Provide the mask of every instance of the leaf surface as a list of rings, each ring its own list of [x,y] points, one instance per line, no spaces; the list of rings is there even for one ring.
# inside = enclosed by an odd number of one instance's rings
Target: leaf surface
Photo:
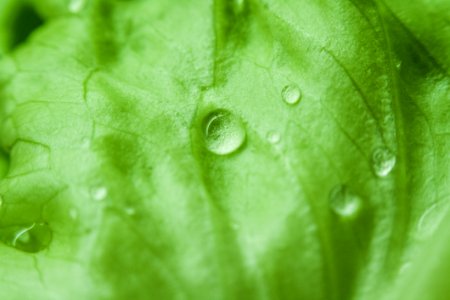
[[[332,1],[265,0],[207,1],[192,0],[120,1],[4,0],[0,5],[0,140],[3,149],[0,158],[0,196],[0,297],[7,299],[36,299],[403,299],[444,299],[449,290],[441,280],[450,274],[449,257],[448,220],[450,152],[450,4],[446,0],[408,2],[403,0],[375,1],[348,0]],[[27,20],[34,16],[37,21],[20,27],[24,12]]]

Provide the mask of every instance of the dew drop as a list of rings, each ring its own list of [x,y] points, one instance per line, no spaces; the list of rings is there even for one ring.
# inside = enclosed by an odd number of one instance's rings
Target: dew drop
[[[300,101],[301,97],[302,96],[301,91],[297,85],[293,84],[289,84],[283,88],[282,93],[281,93],[283,101],[287,103],[288,104],[292,105],[296,104]]]
[[[231,226],[232,229],[235,230],[239,230],[240,229],[240,225],[237,223],[233,223]]]
[[[411,262],[407,262],[405,263],[401,266],[399,270],[399,274],[402,275],[411,269],[412,264]]]
[[[89,149],[91,146],[91,140],[88,138],[83,138],[81,142],[81,148],[84,149]]]
[[[438,202],[429,207],[423,214],[420,219],[418,223],[418,230],[417,228],[419,238],[426,238],[431,236],[437,229],[441,223],[448,209],[448,205],[444,205],[444,202]]]
[[[74,220],[78,219],[78,212],[76,208],[71,208],[69,211],[69,215],[72,220]]]
[[[236,151],[244,144],[246,137],[246,132],[243,124],[239,117],[238,117],[229,111],[223,109],[219,109],[210,113],[204,118],[202,126],[205,144],[208,150],[213,153],[219,155],[225,155],[230,154]]]
[[[133,207],[126,207],[125,209],[125,213],[130,216],[132,216],[136,215],[136,209]]]
[[[108,193],[108,192],[107,188],[103,187],[99,187],[97,188],[96,188],[91,191],[92,197],[93,199],[97,201],[101,201],[105,199],[107,197]]]
[[[373,169],[376,175],[380,177],[384,177],[388,175],[392,171],[395,166],[396,162],[396,158],[395,156],[389,149],[385,148],[378,148],[374,150],[372,157]]]
[[[357,215],[361,208],[361,199],[355,194],[345,185],[339,185],[332,189],[329,196],[329,204],[333,212],[342,217],[348,218],[349,217],[353,217]]]
[[[278,132],[274,131],[269,131],[266,137],[268,141],[272,144],[276,144],[280,142],[281,138],[281,136]]]
[[[12,246],[19,250],[26,252],[32,253],[36,253],[47,248],[49,246],[52,239],[52,232],[48,225],[44,223],[35,223],[31,225],[23,228],[22,228],[16,232],[11,243]]]

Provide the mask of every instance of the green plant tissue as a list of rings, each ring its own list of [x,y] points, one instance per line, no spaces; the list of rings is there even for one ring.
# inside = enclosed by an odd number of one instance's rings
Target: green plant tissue
[[[450,300],[450,74],[450,0],[0,0],[0,300],[149,300],[261,300]]]

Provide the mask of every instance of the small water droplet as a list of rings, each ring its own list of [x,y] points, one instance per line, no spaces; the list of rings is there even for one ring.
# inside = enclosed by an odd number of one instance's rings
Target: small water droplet
[[[411,262],[407,262],[405,263],[401,266],[399,270],[399,274],[401,275],[408,271],[410,269],[411,269],[412,264]]]
[[[329,196],[329,203],[332,210],[338,215],[342,217],[353,217],[357,215],[361,208],[362,203],[360,198],[350,190],[347,186],[343,185],[339,185],[332,189]]]
[[[275,144],[279,143],[281,139],[281,135],[278,132],[274,131],[269,131],[267,134],[267,139],[271,144]]]
[[[105,199],[107,197],[108,193],[108,191],[106,187],[99,187],[97,188],[96,188],[91,191],[93,199],[97,201],[101,201]]]
[[[73,208],[69,210],[69,214],[70,218],[74,220],[78,219],[78,213],[77,209]]]
[[[427,238],[431,236],[437,229],[441,223],[448,209],[448,204],[442,201],[437,203],[436,203],[429,207],[423,214],[420,219],[418,223],[418,234],[419,238]]]
[[[69,4],[69,11],[73,13],[79,13],[84,7],[86,3],[86,0],[71,0]]]
[[[296,104],[300,101],[301,97],[302,96],[301,91],[297,85],[293,84],[288,84],[290,85],[285,86],[282,91],[282,100],[288,104],[292,105]]]
[[[374,150],[372,157],[373,169],[376,175],[380,177],[384,177],[388,175],[392,171],[395,166],[396,162],[396,158],[395,156],[389,149],[385,148],[378,148]]]
[[[81,142],[81,145],[82,149],[89,149],[91,146],[91,140],[88,138],[83,138]]]
[[[236,151],[244,144],[246,137],[246,132],[243,124],[239,117],[238,117],[229,111],[223,109],[219,109],[210,113],[204,118],[202,127],[206,146],[209,151],[218,155],[225,155],[230,154]]]
[[[132,216],[136,215],[136,209],[133,207],[126,207],[125,209],[125,213],[130,216]]]
[[[25,252],[34,253],[38,252],[48,247],[52,239],[52,232],[48,225],[44,223],[35,223],[17,231],[12,240],[11,245],[17,249]]]

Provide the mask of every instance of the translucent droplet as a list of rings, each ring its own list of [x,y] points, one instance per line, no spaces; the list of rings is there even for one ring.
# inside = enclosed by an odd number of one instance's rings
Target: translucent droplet
[[[22,251],[31,253],[35,253],[47,248],[49,246],[52,239],[52,232],[48,225],[44,223],[35,223],[17,231],[11,243],[11,245],[17,249]]]
[[[84,7],[86,3],[86,0],[71,0],[69,4],[69,11],[73,13],[79,13]]]
[[[292,105],[296,104],[300,101],[301,97],[302,96],[301,91],[298,86],[294,84],[290,84],[290,85],[285,86],[282,91],[282,99],[288,104]]]
[[[338,215],[342,217],[353,217],[357,215],[361,208],[362,203],[360,198],[350,190],[347,186],[343,185],[339,185],[332,189],[329,196],[329,203],[332,210]]]
[[[281,135],[278,132],[274,131],[269,131],[267,134],[267,139],[271,144],[275,144],[279,143],[281,139]]]
[[[77,209],[73,208],[69,210],[69,214],[70,218],[74,220],[78,219],[78,213]]]
[[[236,151],[244,144],[246,137],[246,132],[243,124],[239,117],[228,111],[223,109],[219,109],[210,113],[204,118],[202,127],[203,127],[204,140],[207,148],[209,151],[218,155],[226,155]]]
[[[421,217],[418,223],[418,234],[420,238],[426,238],[432,235],[437,229],[441,223],[448,209],[448,204],[445,202],[439,202],[434,204],[425,211]]]
[[[132,216],[136,215],[136,209],[133,207],[126,207],[125,209],[125,213],[130,216]]]
[[[373,169],[376,175],[380,177],[384,177],[388,175],[393,169],[396,163],[396,158],[394,154],[388,149],[386,148],[378,148],[374,150],[372,157]]]
[[[399,274],[401,275],[405,273],[409,270],[411,269],[412,264],[411,262],[407,262],[405,263],[401,266],[399,270]]]
[[[231,226],[233,230],[239,230],[241,226],[237,223],[233,223]]]
[[[91,146],[91,140],[88,138],[83,138],[81,142],[81,147],[84,149],[89,149]]]
[[[98,187],[100,188],[96,188],[91,191],[93,199],[97,201],[101,201],[105,199],[107,197],[108,193],[108,192],[107,188],[103,187]]]

